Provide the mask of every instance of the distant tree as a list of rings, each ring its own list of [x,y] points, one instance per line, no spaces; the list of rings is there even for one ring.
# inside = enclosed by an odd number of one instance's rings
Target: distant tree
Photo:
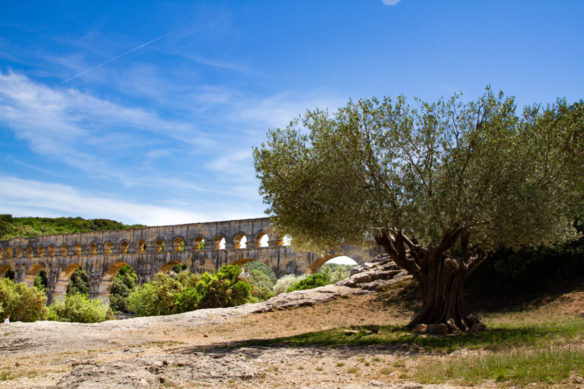
[[[46,307],[47,298],[44,292],[34,287],[29,287],[22,283],[16,283],[7,278],[0,277],[0,318],[4,319],[8,314],[12,321],[21,321],[28,322],[47,319],[48,311]]]
[[[138,283],[137,276],[132,267],[128,265],[126,265],[120,269],[114,278],[110,291],[110,305],[112,310],[116,312],[122,312],[126,313],[130,312],[128,304],[128,298],[130,294],[136,287]]]
[[[290,234],[293,245],[300,249],[323,251],[350,244],[379,244],[395,262],[414,276],[421,288],[422,308],[409,324],[411,328],[420,323],[445,323],[451,331],[468,330],[477,320],[465,314],[463,307],[463,282],[487,257],[489,251],[499,247],[518,247],[564,240],[576,234],[572,224],[575,216],[584,214],[584,102],[569,104],[563,99],[547,107],[535,106],[526,108],[521,116],[517,114],[514,99],[487,90],[477,101],[465,102],[459,95],[429,103],[418,100],[411,106],[404,98],[350,102],[334,115],[318,110],[310,111],[284,129],[269,130],[267,142],[254,150],[255,165],[267,211],[281,234]]]
[[[288,287],[287,292],[290,292],[298,290],[303,290],[312,289],[317,287],[324,286],[330,283],[328,275],[320,273],[316,273],[308,276],[304,279],[293,283]]]
[[[76,294],[80,294],[89,295],[89,289],[88,276],[84,269],[80,267],[72,274],[68,285],[66,293],[67,295]]]
[[[332,263],[326,263],[319,269],[318,273],[325,274],[328,278],[330,283],[335,283],[342,280],[346,279],[349,275],[351,271],[356,265],[344,265]]]

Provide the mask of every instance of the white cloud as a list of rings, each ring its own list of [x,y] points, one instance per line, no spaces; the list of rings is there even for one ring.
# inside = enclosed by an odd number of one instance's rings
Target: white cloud
[[[222,213],[203,207],[200,212],[194,212],[187,208],[164,206],[120,200],[107,195],[101,196],[81,191],[69,186],[31,180],[26,180],[8,176],[0,176],[0,184],[2,188],[0,195],[0,213],[11,213],[15,216],[35,216],[54,217],[68,215],[89,218],[106,218],[120,221],[131,224],[166,225],[245,218],[259,216],[235,211]]]
[[[398,4],[400,0],[382,0],[382,3],[386,5],[391,6]]]
[[[119,142],[119,128],[125,133],[132,132],[133,141],[124,147],[141,147],[140,135],[155,135],[159,139],[169,139],[194,146],[210,146],[214,142],[199,132],[189,123],[173,120],[166,120],[151,112],[110,102],[70,88],[52,87],[32,81],[26,77],[15,73],[0,74],[0,122],[14,132],[16,136],[27,141],[35,152],[56,158],[72,166],[91,170],[108,157],[107,150],[99,150],[100,145],[111,145]]]
[[[259,101],[240,108],[238,116],[242,119],[262,122],[270,128],[281,127],[288,125],[290,121],[303,114],[308,110],[312,110],[316,108],[329,110],[329,112],[334,112],[339,107],[346,103],[346,99],[339,97],[333,93],[325,91],[314,91],[301,96],[291,93],[279,93]]]

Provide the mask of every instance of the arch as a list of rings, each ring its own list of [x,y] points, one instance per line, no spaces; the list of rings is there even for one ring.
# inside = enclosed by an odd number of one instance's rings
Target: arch
[[[346,256],[345,254],[330,254],[316,259],[314,262],[309,265],[307,271],[306,269],[306,274],[314,274],[328,261],[335,258],[340,257]],[[364,261],[358,256],[347,256],[354,261],[358,264],[362,264]]]
[[[12,270],[13,270],[12,266],[8,264],[0,264],[0,277],[4,277],[7,271]]]
[[[184,251],[184,239],[182,236],[178,236],[174,239],[173,244],[173,251],[176,252],[180,252]]]
[[[124,266],[128,266],[132,267],[129,263],[122,261],[111,264],[103,274],[96,289],[92,293],[93,297],[99,298],[107,302],[109,302],[110,291],[114,281],[116,275]]]
[[[89,245],[89,254],[92,255],[96,255],[97,253],[97,243],[93,241]]]
[[[137,253],[140,254],[144,253],[146,248],[146,244],[145,240],[140,239],[137,245]]]
[[[235,235],[233,239],[234,244],[234,248],[238,249],[247,248],[247,238],[245,234],[241,232]]]
[[[113,244],[109,241],[106,241],[104,244],[104,254],[107,255],[111,255],[112,253],[113,248]]]
[[[205,249],[205,238],[201,235],[199,235],[193,239],[193,249],[194,251],[201,250]]]
[[[43,257],[44,255],[44,247],[42,245],[38,245],[37,250],[37,256],[39,257]]]
[[[74,255],[78,256],[82,254],[82,248],[81,244],[77,243],[78,244],[75,244],[73,248],[74,254]]]
[[[32,265],[25,271],[24,282],[27,286],[32,287],[34,284],[35,279],[37,275],[41,270],[45,272],[46,276],[47,275],[49,274],[48,270],[48,266],[47,266],[43,263],[36,263]]]
[[[13,251],[11,247],[7,247],[5,251],[6,258],[12,258],[13,254]]]
[[[166,262],[157,272],[157,273],[161,273],[168,274],[175,266],[183,263],[182,261],[172,260],[173,261]]]
[[[256,262],[261,263],[271,268],[271,264],[270,263],[269,258],[261,258],[257,259],[245,257],[230,263],[231,264],[240,266],[240,267],[248,263],[252,262]]]
[[[213,243],[213,247],[216,251],[217,250],[225,249],[225,237],[223,234],[219,234],[214,238]]]
[[[291,239],[290,235],[286,234],[285,236],[279,237],[277,245],[280,246],[290,246],[291,244]]]
[[[154,242],[154,250],[157,254],[158,253],[164,252],[165,248],[165,242],[163,238],[159,237]]]
[[[67,256],[68,252],[68,246],[66,244],[62,244],[60,248],[60,255],[63,256]]]
[[[47,249],[48,254],[50,257],[54,257],[55,255],[55,251],[56,249],[54,244],[52,244],[48,246],[48,251]]]
[[[122,240],[120,243],[120,254],[127,254],[128,252],[129,246],[129,242],[126,240]]]
[[[4,251],[1,247],[0,249],[0,258],[2,258],[4,254]]]
[[[61,271],[59,273],[57,281],[54,287],[52,296],[52,301],[58,300],[62,300],[65,298],[67,289],[70,279],[72,275],[77,269],[82,266],[78,263],[74,263],[67,266]]]
[[[32,258],[34,253],[34,250],[32,246],[28,246],[25,251],[26,251],[26,255],[28,258]]]
[[[21,246],[17,247],[16,252],[16,257],[21,258],[23,254],[23,250]]]
[[[255,236],[255,247],[268,247],[269,245],[269,238],[268,234],[264,231],[259,231]]]

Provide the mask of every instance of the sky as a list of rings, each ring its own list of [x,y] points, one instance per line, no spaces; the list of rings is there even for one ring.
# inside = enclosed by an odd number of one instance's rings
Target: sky
[[[351,99],[402,95],[430,100],[460,92],[468,99],[476,99],[487,85],[517,98],[518,106],[552,103],[561,96],[572,102],[584,98],[584,0],[488,0],[299,0],[99,1],[54,1],[0,1],[0,214],[19,216],[106,218],[130,224],[161,225],[265,217],[251,151],[265,140],[266,130],[283,127],[308,109],[322,108],[333,112]]]

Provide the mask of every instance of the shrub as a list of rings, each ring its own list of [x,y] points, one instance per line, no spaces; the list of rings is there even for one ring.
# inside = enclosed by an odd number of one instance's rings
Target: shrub
[[[225,265],[216,274],[210,273],[205,273],[197,284],[196,288],[201,297],[199,308],[211,308],[237,306],[251,301],[252,297],[252,286],[246,281],[240,278],[241,269],[235,265]]]
[[[253,289],[252,293],[255,298],[259,301],[264,301],[274,296],[272,290],[274,283],[270,277],[263,272],[259,270],[253,269],[246,269],[246,274],[244,277],[251,285]]]
[[[81,294],[72,294],[65,297],[65,301],[58,300],[49,306],[50,313],[48,318],[51,320],[68,322],[91,323],[100,322],[114,317],[109,307],[103,300],[97,299],[90,299],[87,295]]]
[[[45,320],[48,315],[48,310],[46,306],[47,298],[44,292],[34,287],[29,287],[22,283],[16,283],[7,278],[0,278],[0,318],[4,318],[5,316],[9,315],[12,321],[17,321],[30,322],[38,320]]]
[[[129,295],[128,302],[129,308],[135,313],[141,316],[166,315],[175,313],[175,303],[176,297],[182,292],[183,286],[176,280],[165,274],[156,274],[154,278],[149,282],[139,287]]]
[[[335,283],[345,279],[348,277],[351,271],[356,265],[345,265],[330,263],[326,263],[319,269],[318,273],[327,275],[329,279],[329,283]]]
[[[110,307],[116,312],[129,312],[130,310],[128,303],[128,298],[131,292],[136,288],[137,282],[137,276],[133,269],[128,264],[119,270],[114,279],[110,292]]]
[[[294,283],[298,282],[306,278],[306,276],[305,275],[297,276],[293,274],[288,274],[281,278],[277,280],[277,281],[273,288],[274,295],[278,295],[282,293],[285,293],[291,284]]]
[[[310,289],[326,285],[330,283],[327,275],[325,274],[316,273],[309,276],[302,280],[292,284],[288,287],[287,292],[291,292],[297,290],[303,290]]]

